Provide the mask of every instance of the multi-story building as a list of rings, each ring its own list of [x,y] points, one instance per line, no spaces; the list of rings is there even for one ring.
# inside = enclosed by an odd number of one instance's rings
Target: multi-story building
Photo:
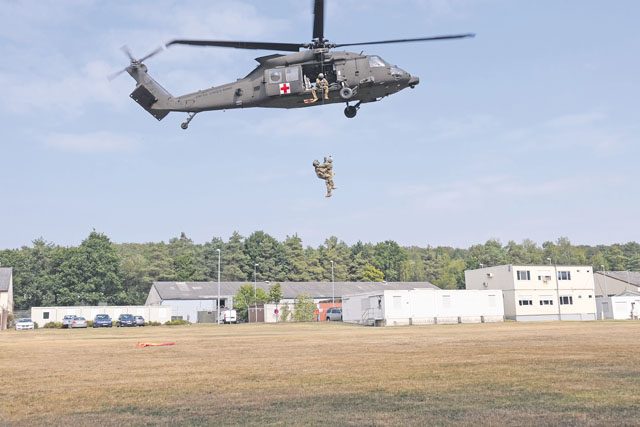
[[[467,289],[481,289],[502,290],[503,296],[505,318],[520,321],[553,320],[596,320],[596,309],[593,271],[591,266],[565,266],[543,265],[534,266],[520,265],[502,265],[465,271],[465,281]]]

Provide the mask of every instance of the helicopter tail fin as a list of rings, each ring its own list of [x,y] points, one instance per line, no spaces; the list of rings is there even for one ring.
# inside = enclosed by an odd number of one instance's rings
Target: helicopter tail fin
[[[173,96],[152,78],[148,75],[146,66],[141,63],[138,67],[129,67],[127,70],[132,77],[136,80],[137,86],[129,96],[138,103],[142,107],[159,121],[165,117],[170,113],[168,102]]]

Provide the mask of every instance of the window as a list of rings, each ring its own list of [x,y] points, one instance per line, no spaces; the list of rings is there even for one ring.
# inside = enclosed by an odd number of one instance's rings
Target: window
[[[171,316],[171,319],[172,321],[177,320],[183,320],[183,316]]]
[[[563,305],[573,305],[573,300],[572,296],[561,296],[560,299],[560,304]]]
[[[385,67],[386,65],[382,59],[378,56],[369,56],[369,66],[372,67]]]
[[[520,280],[530,280],[530,271],[526,270],[518,270],[517,273],[517,279]]]
[[[545,305],[553,305],[553,300],[551,296],[541,296],[541,298],[539,301],[540,305],[544,306]]]
[[[283,80],[283,70],[281,69],[274,69],[268,71],[268,82],[272,84],[277,84],[282,82]]]
[[[49,319],[49,314],[51,313],[47,312],[43,312],[43,319]]]
[[[558,271],[558,280],[571,280],[571,276],[570,271]]]
[[[288,82],[292,82],[300,80],[298,69],[298,67],[291,67],[286,69],[286,79]]]
[[[532,297],[528,296],[521,296],[518,302],[519,306],[533,306]]]

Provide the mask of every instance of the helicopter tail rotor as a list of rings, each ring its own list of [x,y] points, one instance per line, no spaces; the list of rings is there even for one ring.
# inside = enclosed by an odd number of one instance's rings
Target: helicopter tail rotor
[[[130,60],[130,65],[118,71],[111,74],[107,77],[110,82],[126,71],[132,68],[138,68],[144,66],[143,62],[148,59],[164,51],[167,47],[166,45],[162,45],[141,58],[137,60],[133,55],[130,49],[127,45],[122,45],[121,49]]]

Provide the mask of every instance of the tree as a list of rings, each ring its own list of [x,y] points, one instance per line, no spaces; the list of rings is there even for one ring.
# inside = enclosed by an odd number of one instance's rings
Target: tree
[[[291,236],[287,236],[283,244],[284,257],[285,261],[285,268],[286,280],[296,282],[300,282],[309,281],[309,277],[307,261],[305,257],[304,249],[302,245],[302,240],[296,235]]]
[[[92,231],[79,247],[70,249],[68,258],[60,265],[60,270],[54,282],[60,290],[57,296],[58,304],[66,305],[77,304],[96,305],[100,302],[106,302],[114,304],[119,304],[126,300],[123,290],[120,268],[120,260],[114,247],[106,235]],[[58,286],[63,283],[63,287]]]
[[[384,281],[384,274],[379,270],[375,267],[370,264],[366,264],[363,268],[361,278],[365,281],[371,282],[375,282],[379,283]]]
[[[401,247],[396,242],[389,240],[376,244],[374,248],[374,260],[373,265],[383,272],[385,278],[388,282],[399,281],[402,262],[406,260],[406,255]]]
[[[296,322],[308,322],[314,320],[314,313],[316,309],[316,306],[308,295],[304,294],[300,294],[296,299],[295,305],[295,309],[293,317]]]
[[[247,273],[247,266],[250,262],[249,258],[244,251],[244,238],[235,230],[222,251],[222,276],[224,281],[244,281],[249,279],[249,275]]]
[[[265,291],[259,288],[254,290],[254,286],[250,284],[244,284],[239,289],[234,298],[233,304],[235,309],[237,310],[237,315],[241,318],[246,320],[248,317],[248,308],[258,304],[262,304],[268,301],[269,297]]]
[[[275,283],[274,285],[270,286],[268,294],[268,302],[269,302],[277,304],[282,300],[283,296],[282,288],[281,287],[280,283]]]
[[[250,235],[245,241],[245,250],[243,250],[251,263],[245,267],[250,270],[250,274],[253,275],[254,264],[259,264],[257,271],[261,280],[277,280],[284,281],[284,271],[283,252],[280,244],[276,239],[262,231],[257,231]]]
[[[192,240],[188,238],[183,231],[179,238],[174,238],[169,241],[169,252],[173,261],[173,265],[177,280],[182,281],[205,281],[207,276],[204,259],[201,246],[195,245]]]

